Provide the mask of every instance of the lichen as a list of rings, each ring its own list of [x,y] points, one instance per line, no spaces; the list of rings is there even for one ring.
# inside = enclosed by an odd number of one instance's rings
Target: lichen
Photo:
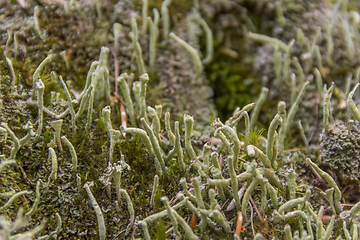
[[[358,168],[359,125],[356,89],[360,80],[359,61],[359,25],[358,3],[353,1],[332,4],[328,1],[229,1],[225,0],[163,1],[44,1],[18,1],[0,2],[0,43],[4,49],[0,54],[0,181],[0,236],[32,239],[44,228],[44,235],[38,238],[86,239],[127,238],[163,239],[173,237],[190,239],[207,238],[216,239],[233,238],[326,239],[341,237],[357,239],[359,219]],[[33,230],[13,233],[11,227],[17,224]],[[153,14],[148,7],[157,7]]]
[[[346,124],[342,121],[338,120],[329,126],[329,130],[327,134],[325,131],[321,134],[321,148],[322,146],[321,160],[322,164],[327,165],[336,175],[339,178],[343,181],[348,180],[357,180],[360,178],[360,174],[358,166],[360,162],[360,158],[359,154],[360,148],[360,125],[357,121],[353,124]]]

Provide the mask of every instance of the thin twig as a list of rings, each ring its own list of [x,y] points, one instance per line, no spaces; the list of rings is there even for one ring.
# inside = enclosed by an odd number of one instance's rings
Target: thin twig
[[[345,191],[349,188],[349,185],[348,185],[341,191],[342,195],[343,195]]]
[[[16,183],[12,177],[9,177],[15,185],[21,192],[22,190]],[[23,193],[22,197],[23,197],[25,202],[29,202],[28,201]]]
[[[169,228],[165,233],[165,235],[169,233],[171,230],[172,232],[173,226]]]
[[[29,183],[29,179],[27,177],[25,172],[21,166],[17,164],[17,165],[21,172],[25,181],[27,182],[25,183]]]
[[[352,207],[356,204],[339,204],[342,206],[347,206]]]
[[[227,219],[226,216],[222,210],[220,208],[220,211],[225,219],[226,220]]]
[[[255,232],[253,222],[253,209],[251,204],[250,201],[248,203],[251,209],[251,226],[253,234],[253,237],[255,237]]]
[[[240,160],[244,163],[247,163],[247,161],[239,157],[238,160]]]
[[[314,175],[315,175],[317,179],[323,180],[323,179],[317,171],[309,164],[308,166],[311,170]]]
[[[228,198],[221,207],[220,210],[222,210],[225,205],[229,200]]]
[[[292,152],[301,151],[305,151],[308,149],[304,148],[294,148],[292,149],[284,150],[285,153]]]
[[[126,231],[126,229],[123,230],[116,234],[112,240],[114,240],[122,233]]]
[[[250,195],[250,200],[252,203],[259,217],[262,224],[264,223],[264,221],[260,213],[253,200],[251,196]]]
[[[178,200],[175,196],[169,201],[170,206],[173,206]]]

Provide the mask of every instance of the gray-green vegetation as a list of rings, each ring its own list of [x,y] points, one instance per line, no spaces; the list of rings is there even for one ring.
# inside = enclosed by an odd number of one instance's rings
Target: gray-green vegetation
[[[242,1],[165,1],[95,1],[91,4],[79,1],[32,2],[19,1],[1,3],[2,12],[9,23],[0,29],[4,51],[0,56],[0,228],[0,239],[165,239],[170,237],[189,239],[271,239],[358,239],[360,225],[359,152],[360,113],[358,103],[360,39],[358,5],[351,1],[333,3],[323,0],[310,6],[305,2],[271,1],[259,3]],[[238,18],[245,21],[239,31],[243,42],[253,50],[260,49],[251,59],[256,70],[242,84],[246,91],[253,91],[246,84],[253,82],[256,94],[245,102],[230,94],[234,107],[228,120],[217,118],[211,98],[216,88],[238,89],[233,72],[236,67],[243,68],[247,63],[228,63],[225,69],[219,69],[219,53],[235,59],[240,54],[231,48],[231,29],[225,27],[234,16],[232,8],[242,11]],[[316,25],[298,25],[298,13],[309,14],[315,9],[322,14]],[[62,35],[52,29],[57,24],[83,34],[91,28],[94,35],[85,37]],[[275,19],[267,27],[271,34],[257,25],[264,20],[263,16],[255,17],[254,13],[261,10]],[[73,57],[69,43],[83,45],[87,54]],[[228,79],[210,90],[208,78]],[[221,30],[210,20],[219,18],[228,23],[220,22]],[[218,17],[217,7],[230,15]],[[333,78],[344,78],[344,71],[348,77],[346,84]],[[265,128],[268,136],[263,137],[258,127]],[[82,22],[74,28],[69,27],[76,20]],[[154,7],[153,16],[149,16],[148,7]],[[22,18],[25,22],[18,24],[14,21]],[[136,28],[142,20],[141,32]],[[16,15],[25,10],[24,16]],[[24,60],[28,53],[30,61]]]

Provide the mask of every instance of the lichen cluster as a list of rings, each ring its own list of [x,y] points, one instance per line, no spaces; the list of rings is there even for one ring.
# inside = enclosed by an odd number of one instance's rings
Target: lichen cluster
[[[5,22],[3,35],[4,52],[1,56],[0,101],[0,180],[0,238],[9,239],[154,239],[176,238],[193,239],[251,238],[256,239],[359,239],[360,201],[343,186],[346,178],[358,183],[358,131],[360,112],[356,104],[360,75],[358,55],[360,15],[349,2],[332,4],[324,0],[314,3],[303,1],[238,2],[225,0],[215,1],[146,1],[93,1],[25,2],[18,0],[16,4],[11,2],[2,3]],[[232,91],[229,95],[219,97],[218,105],[231,104],[232,112],[227,120],[216,118],[212,97],[221,86]],[[256,84],[260,93],[245,102],[237,92],[246,91]],[[221,54],[233,59],[226,64],[216,63]],[[343,77],[346,71],[346,83],[331,80],[334,76]],[[210,89],[208,78],[220,84]],[[236,31],[231,29],[241,21],[245,22]],[[262,136],[259,126],[267,131],[266,137]],[[242,61],[235,63],[241,49]],[[288,146],[289,140],[298,145],[294,148]],[[235,39],[244,44],[235,47]],[[232,10],[241,12],[237,18]],[[36,64],[26,61],[30,56]],[[235,77],[240,72],[246,76]],[[243,58],[252,51],[248,59]]]
[[[337,121],[330,125],[328,133],[324,132],[321,136],[321,146],[323,150],[321,155],[322,163],[328,165],[337,176],[343,180],[358,180],[360,176],[359,169],[358,167],[360,162],[359,149],[360,151],[359,142],[360,137],[359,132],[359,123],[357,122],[348,126],[347,127],[343,121]]]

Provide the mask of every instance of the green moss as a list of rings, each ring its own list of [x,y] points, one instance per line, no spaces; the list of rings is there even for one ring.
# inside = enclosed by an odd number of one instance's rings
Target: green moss
[[[215,105],[218,112],[219,117],[222,119],[226,119],[230,117],[235,108],[239,106],[244,106],[249,103],[255,98],[251,95],[254,90],[254,81],[248,66],[244,64],[229,58],[219,55],[219,52],[215,52],[215,58],[219,60],[215,62],[206,68],[206,72],[210,80],[210,85],[214,90]]]
[[[166,238],[165,231],[166,233],[166,227],[163,221],[162,220],[162,219],[157,220],[159,221],[155,221],[155,229],[153,230],[153,234],[154,234],[156,239],[161,240],[165,240]]]
[[[250,130],[250,132],[248,136],[245,136],[244,134],[240,134],[246,139],[248,145],[253,145],[262,150],[263,152],[265,149],[263,145],[260,140],[261,137],[263,137],[262,135],[265,129],[264,130],[263,128],[259,130],[255,129]]]

